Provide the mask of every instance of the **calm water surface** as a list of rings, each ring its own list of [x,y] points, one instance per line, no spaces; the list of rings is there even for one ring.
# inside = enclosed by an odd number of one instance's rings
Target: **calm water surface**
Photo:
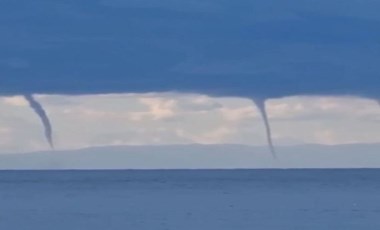
[[[109,171],[0,171],[0,229],[15,230],[87,230],[116,230],[120,229],[141,230],[159,230],[163,229],[184,230],[225,230],[254,229],[263,230],[282,229],[286,230],[339,229],[345,230],[356,229],[380,229],[380,170],[356,170],[195,170]]]

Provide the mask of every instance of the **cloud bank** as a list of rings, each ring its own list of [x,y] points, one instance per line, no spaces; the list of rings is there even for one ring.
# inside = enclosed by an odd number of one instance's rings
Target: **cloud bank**
[[[250,100],[238,98],[216,98],[199,95],[167,94],[146,94],[142,95],[124,94],[112,95],[64,96],[37,95],[35,97],[45,108],[54,124],[55,136],[55,146],[56,150],[69,149],[75,149],[94,146],[123,145],[172,145],[197,143],[202,144],[237,144],[261,146],[266,144],[265,128],[259,111]],[[281,145],[297,145],[307,143],[323,144],[328,145],[380,142],[379,134],[380,126],[380,111],[376,102],[363,99],[320,97],[292,97],[281,99],[275,99],[267,101],[266,108],[272,127],[272,137],[277,150],[278,159],[282,157]],[[41,132],[40,121],[23,97],[6,97],[0,99],[0,153],[4,153],[46,150],[47,146],[44,136]]]

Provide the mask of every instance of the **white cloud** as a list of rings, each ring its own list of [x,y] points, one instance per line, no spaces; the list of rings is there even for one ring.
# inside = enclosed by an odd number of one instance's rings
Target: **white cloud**
[[[239,121],[246,119],[258,118],[259,116],[259,114],[256,108],[252,105],[247,105],[247,106],[236,108],[232,108],[224,107],[220,109],[221,112],[226,121],[230,121],[234,122]]]
[[[201,113],[208,112],[212,110],[218,109],[223,107],[223,105],[222,105],[216,101],[214,99],[204,95],[185,95],[187,96],[177,97],[178,102],[177,104],[177,108],[183,112]]]
[[[21,96],[14,96],[12,97],[6,97],[2,99],[3,103],[9,105],[13,106],[24,107],[28,106],[28,104],[26,100]]]
[[[6,127],[0,127],[0,134],[8,134],[12,131],[8,128]]]
[[[155,120],[159,120],[172,117],[176,114],[174,110],[176,106],[176,101],[175,99],[155,98],[152,97],[148,98],[144,97],[139,99],[139,101],[143,104],[148,106],[149,108],[149,112],[143,114],[146,115],[150,116]]]
[[[147,144],[214,143],[235,143],[253,145],[266,144],[265,131],[259,112],[250,100],[238,98],[214,98],[202,95],[174,94],[113,94],[115,95],[81,96],[36,96],[48,112],[53,125],[54,135],[58,149],[77,148],[98,145],[112,145],[123,144],[142,145]],[[366,142],[380,142],[380,109],[377,103],[370,100],[355,98],[312,97],[292,97],[267,101],[267,108],[276,144],[307,143],[336,144]],[[22,97],[9,97],[0,99],[0,152],[27,151],[44,149],[48,147],[44,139],[42,127],[39,120]]]

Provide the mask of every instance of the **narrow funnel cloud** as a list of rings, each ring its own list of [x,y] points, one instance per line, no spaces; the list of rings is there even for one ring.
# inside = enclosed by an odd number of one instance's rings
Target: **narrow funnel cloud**
[[[49,119],[46,113],[41,104],[37,101],[35,99],[32,95],[28,94],[27,94],[23,96],[28,102],[30,106],[39,117],[41,120],[43,124],[45,132],[45,136],[47,141],[52,149],[54,148],[53,140],[52,135],[52,127]]]
[[[276,153],[273,142],[272,137],[270,125],[266,110],[265,104],[265,100],[259,99],[254,99],[253,101],[259,110],[264,121],[264,124],[266,129],[266,133],[268,145],[273,158],[276,158]]]

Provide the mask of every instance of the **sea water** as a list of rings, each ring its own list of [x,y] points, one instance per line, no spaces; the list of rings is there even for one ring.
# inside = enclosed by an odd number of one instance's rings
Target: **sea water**
[[[287,230],[340,229],[345,230],[380,229],[380,169],[298,170],[164,170],[70,171],[0,171],[0,229],[9,230],[115,230],[123,229],[136,230],[249,230]]]

